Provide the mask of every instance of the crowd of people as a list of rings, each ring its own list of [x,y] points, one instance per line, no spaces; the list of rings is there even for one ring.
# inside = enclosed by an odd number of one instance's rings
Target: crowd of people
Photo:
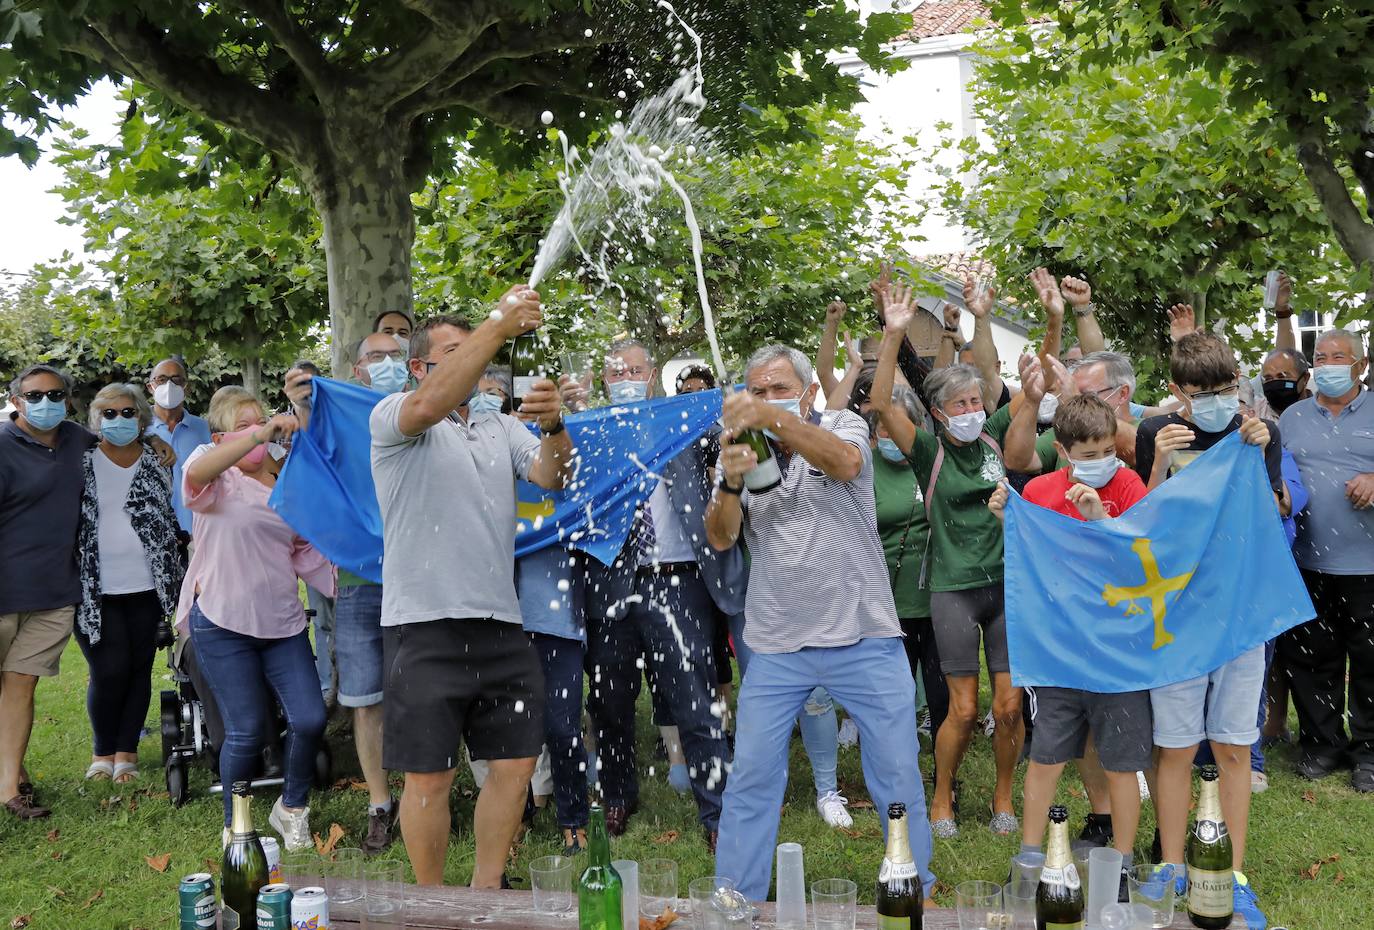
[[[224,783],[253,777],[280,716],[283,787],[269,818],[289,851],[310,846],[309,792],[330,703],[347,708],[369,798],[368,854],[386,849],[400,829],[418,883],[441,883],[450,827],[449,793],[464,749],[479,781],[473,887],[502,887],[509,849],[529,805],[550,802],[570,856],[585,848],[592,782],[613,836],[624,833],[639,804],[634,708],[647,678],[675,789],[692,795],[718,870],[752,900],[767,898],[793,727],[798,724],[815,780],[817,815],[835,828],[853,825],[834,775],[840,741],[857,739],[875,808],[906,804],[912,855],[929,892],[932,837],[950,840],[982,818],[961,790],[959,771],[980,719],[980,674],[989,675],[996,778],[986,828],[1039,850],[1064,764],[1074,760],[1093,807],[1079,838],[1134,856],[1145,780],[1160,824],[1153,859],[1182,869],[1193,765],[1205,754],[1216,761],[1234,853],[1237,909],[1262,921],[1244,870],[1250,796],[1267,788],[1264,748],[1287,735],[1288,699],[1297,709],[1300,776],[1317,780],[1348,764],[1354,789],[1374,793],[1374,410],[1363,380],[1370,364],[1359,334],[1337,328],[1319,335],[1310,361],[1295,345],[1288,280],[1279,289],[1277,342],[1254,378],[1244,378],[1228,343],[1196,328],[1191,306],[1170,307],[1169,396],[1157,407],[1137,405],[1132,360],[1106,347],[1086,280],[1032,274],[1048,328],[1039,352],[1019,359],[1019,387],[1004,381],[992,334],[995,289],[969,277],[961,308],[944,303],[939,351],[914,369],[898,362],[919,313],[912,291],[884,271],[872,286],[883,335],[854,345],[842,379],[833,367],[844,304],[827,307],[818,364],[788,345],[759,346],[742,368],[743,390],[725,390],[720,424],[665,465],[611,565],[559,544],[515,559],[516,479],[558,490],[596,448],[575,448],[562,418],[596,402],[588,383],[569,376],[516,386],[497,362],[505,346],[542,323],[538,293],[517,284],[478,325],[458,316],[384,313],[357,346],[351,381],[377,393],[368,435],[335,439],[368,444],[385,548],[381,585],[333,566],[267,504],[296,432],[311,422],[313,365],[297,364],[284,380],[290,409],[277,412],[241,386],[220,387],[202,418],[185,409],[189,372],[177,358],[156,364],[144,385],[110,383],[90,402],[88,427],[71,420],[72,382],[55,366],[32,364],[9,387],[16,410],[0,428],[0,541],[8,558],[0,598],[0,805],[24,821],[49,815],[23,765],[38,678],[54,675],[73,629],[90,668],[91,779],[134,780],[155,652],[170,617],[198,686],[224,721],[217,768]],[[1317,612],[1311,620],[1197,678],[1149,690],[1111,694],[1013,684],[1004,606],[1003,512],[1010,494],[1082,521],[1117,518],[1231,432],[1261,449],[1277,512]],[[666,393],[657,361],[644,343],[626,338],[605,347],[601,380],[607,404],[631,405]],[[745,487],[759,454],[742,436],[765,430],[782,480],[767,492]],[[676,377],[677,393],[715,389],[715,373],[697,364]],[[929,804],[918,764],[921,731],[934,742]],[[404,773],[404,792],[393,799],[386,773]],[[1019,814],[1014,775],[1028,757]],[[731,654],[742,675],[737,701],[731,686]],[[973,316],[972,340],[964,342],[961,313]],[[1070,316],[1077,343],[1064,349]]]

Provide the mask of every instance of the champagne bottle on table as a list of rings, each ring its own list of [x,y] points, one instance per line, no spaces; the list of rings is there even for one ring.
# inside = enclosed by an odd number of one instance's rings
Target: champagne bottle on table
[[[1049,836],[1046,857],[1036,895],[1036,930],[1084,930],[1085,898],[1072,856],[1067,827],[1068,812],[1066,807],[1057,805],[1050,808]]]
[[[249,781],[237,781],[232,784],[231,836],[223,854],[221,878],[222,903],[225,912],[231,912],[242,928],[256,927],[256,910],[258,891],[269,882],[268,863],[262,844],[252,825]],[[225,913],[225,926],[229,925],[231,917]]]
[[[735,441],[749,446],[755,452],[758,462],[751,470],[744,475],[744,485],[752,493],[761,493],[771,490],[781,483],[780,466],[771,445],[762,431],[753,429],[742,432]]]
[[[591,805],[588,839],[588,865],[581,876],[578,887],[578,910],[579,930],[622,930],[622,879],[611,864],[608,834],[603,806]]]
[[[1188,896],[1187,909],[1193,925],[1206,930],[1221,930],[1231,925],[1233,914],[1233,899],[1232,842],[1223,818],[1219,795],[1218,772],[1215,766],[1205,766],[1201,773],[1201,784],[1195,823],[1187,841],[1186,860],[1188,871]]]
[[[923,890],[919,874],[910,852],[906,809],[904,803],[891,803],[888,808],[888,836],[886,852],[879,872],[876,893],[877,930],[919,930],[923,925]]]
[[[548,364],[544,339],[535,329],[516,336],[511,345],[510,358],[513,394],[512,401],[513,407],[518,408],[521,402],[536,381],[547,378]]]

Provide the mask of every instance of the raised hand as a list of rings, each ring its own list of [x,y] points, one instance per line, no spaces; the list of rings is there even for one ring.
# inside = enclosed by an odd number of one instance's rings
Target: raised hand
[[[1035,289],[1042,305],[1050,317],[1062,318],[1065,309],[1064,298],[1056,281],[1046,268],[1040,267],[1034,270],[1028,278]]]
[[[1180,303],[1169,308],[1167,312],[1169,323],[1169,331],[1171,342],[1176,342],[1197,330],[1194,309],[1191,304]]]
[[[309,407],[312,389],[313,374],[308,370],[303,368],[293,368],[287,372],[285,379],[284,392],[293,406],[300,408]]]
[[[1289,309],[1292,297],[1293,289],[1293,285],[1292,281],[1286,273],[1280,272],[1275,307],[1274,309],[1276,313],[1286,313]]]
[[[551,429],[556,428],[561,419],[561,410],[563,403],[559,388],[551,379],[541,379],[533,383],[522,399],[518,415],[521,420],[537,422],[541,429]]]
[[[895,284],[887,293],[884,315],[886,333],[901,335],[905,333],[914,315],[913,288],[909,285]]]
[[[523,284],[519,284],[510,288],[498,301],[493,310],[499,315],[493,317],[499,331],[508,340],[538,327],[542,322],[542,309],[538,292]]]
[[[868,286],[881,313],[883,309],[882,304],[890,287],[895,265],[891,261],[885,260],[880,263],[879,275]]]
[[[1020,358],[1018,366],[1020,375],[1022,391],[1026,403],[1038,406],[1046,391],[1046,385],[1045,374],[1039,360],[1035,355],[1023,354]]]
[[[963,295],[965,304],[971,313],[978,319],[983,319],[988,316],[995,302],[996,290],[990,285],[984,289],[980,289],[976,281],[972,276],[966,275],[964,280]]]
[[[1063,297],[1069,305],[1078,308],[1091,303],[1092,293],[1091,287],[1085,280],[1067,275],[1061,281],[1060,286]]]
[[[1061,402],[1077,393],[1076,386],[1066,367],[1058,357],[1050,356],[1049,361],[1049,369],[1046,380],[1047,389],[1052,390],[1057,389]]]
[[[945,329],[953,331],[961,331],[961,320],[962,312],[956,304],[945,301],[943,303],[943,322]]]
[[[842,300],[834,300],[829,303],[826,308],[826,313],[825,322],[827,326],[837,327],[847,311],[847,306]]]
[[[567,374],[562,374],[558,381],[558,388],[563,402],[569,410],[576,411],[586,410],[589,405],[589,392],[587,386],[580,381]]]

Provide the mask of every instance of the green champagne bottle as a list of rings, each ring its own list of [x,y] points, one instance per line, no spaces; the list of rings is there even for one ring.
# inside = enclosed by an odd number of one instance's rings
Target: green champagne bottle
[[[1187,841],[1186,862],[1188,869],[1188,894],[1187,909],[1193,925],[1206,930],[1221,930],[1231,925],[1233,914],[1233,899],[1232,842],[1223,818],[1219,796],[1218,772],[1215,766],[1205,766],[1201,773],[1201,784],[1195,823]]]
[[[1067,827],[1068,812],[1066,807],[1057,805],[1050,808],[1049,836],[1045,863],[1036,895],[1036,930],[1084,930],[1085,897],[1071,853]]]
[[[905,804],[893,803],[888,806],[888,836],[886,852],[879,872],[876,893],[877,930],[920,930],[923,925],[923,890],[918,870],[911,857]]]
[[[269,883],[269,870],[266,856],[259,838],[252,825],[249,781],[235,781],[232,786],[231,838],[223,853],[221,883],[223,908],[237,917],[239,926],[243,928],[255,927],[257,919],[256,907],[259,890]],[[226,927],[230,921],[226,913]]]
[[[546,378],[548,369],[546,357],[546,347],[542,336],[535,329],[516,336],[511,345],[510,358],[513,394],[512,401],[513,407],[518,409],[522,400],[536,381]]]
[[[736,441],[752,448],[757,457],[757,465],[744,475],[744,485],[752,493],[762,493],[777,487],[781,482],[780,468],[774,450],[761,430],[747,430],[739,435]]]
[[[611,864],[609,842],[604,810],[600,805],[591,805],[588,841],[589,864],[581,876],[578,887],[578,908],[579,930],[622,930],[622,880]]]

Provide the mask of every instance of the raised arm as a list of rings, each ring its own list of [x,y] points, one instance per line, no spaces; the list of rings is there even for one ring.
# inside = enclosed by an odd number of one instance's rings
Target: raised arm
[[[904,410],[892,404],[897,357],[914,313],[912,288],[899,286],[892,291],[886,303],[884,331],[878,363],[870,396],[871,407],[878,413],[881,421],[889,436],[904,453],[910,454],[915,442],[916,428]]]
[[[827,305],[823,330],[816,362],[816,368],[821,387],[828,399],[834,394],[839,383],[834,374],[839,327],[848,306],[842,301],[836,300]],[[849,359],[851,368],[854,359]]]
[[[1105,350],[1105,340],[1100,326],[1095,314],[1095,308],[1091,300],[1092,295],[1091,286],[1084,280],[1069,276],[1062,279],[1060,287],[1064,298],[1074,313],[1079,344],[1084,355]]]
[[[1065,307],[1064,298],[1056,281],[1046,268],[1041,267],[1034,270],[1030,276],[1030,280],[1037,293],[1038,298],[1046,314],[1046,332],[1038,356],[1042,372],[1045,378],[1045,388],[1052,392],[1055,386],[1054,378],[1049,359],[1059,357],[1062,351],[1062,335]]]
[[[861,471],[863,459],[858,449],[829,431],[816,426],[789,412],[747,392],[735,392],[724,399],[722,422],[727,432],[736,435],[750,429],[767,430],[777,437],[778,442],[802,456],[808,463],[836,481],[847,482],[854,480]]]
[[[1028,473],[1039,473],[1043,467],[1035,448],[1037,436],[1036,427],[1039,405],[1045,393],[1045,374],[1039,359],[1025,354],[1020,360],[1019,365],[1022,388],[1020,396],[1023,402],[1016,406],[1003,443],[1004,459],[1007,470]]]
[[[1295,329],[1292,320],[1293,312],[1291,307],[1292,289],[1291,279],[1281,271],[1275,306],[1273,312],[1276,322],[1276,349],[1296,350],[1298,346]]]
[[[943,327],[939,344],[933,366],[936,370],[951,366],[955,362],[959,350],[963,343],[963,336],[961,326],[961,311],[957,305],[944,301],[943,306]]]
[[[991,326],[991,310],[995,302],[996,291],[990,286],[980,292],[971,276],[966,276],[964,284],[964,302],[975,318],[975,323],[972,344],[974,359],[983,381],[983,393],[985,409],[990,412],[995,411],[1001,394],[1002,381]]]
[[[209,486],[222,474],[259,445],[288,438],[296,429],[299,423],[294,416],[280,413],[246,435],[221,442],[186,466],[184,476],[193,489],[201,489]]]

